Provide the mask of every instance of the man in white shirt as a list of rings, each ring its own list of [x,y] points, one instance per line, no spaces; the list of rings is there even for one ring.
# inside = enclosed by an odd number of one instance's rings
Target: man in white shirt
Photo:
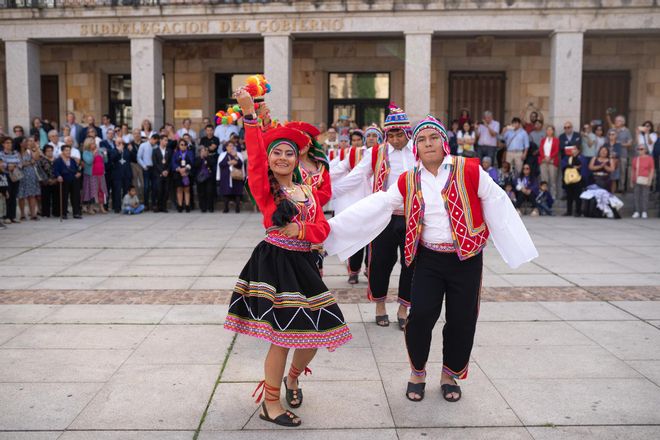
[[[480,166],[478,160],[451,156],[445,127],[430,115],[415,128],[413,139],[421,164],[400,177],[398,182],[387,191],[373,194],[329,220],[331,232],[324,245],[327,252],[345,259],[370,238],[387,228],[389,214],[403,207],[405,214],[405,261],[407,265],[415,264],[411,310],[405,328],[406,345],[411,368],[406,397],[412,401],[421,401],[424,397],[426,366],[429,355],[433,328],[440,317],[443,299],[446,303],[446,323],[443,329],[443,365],[441,387],[444,400],[456,403],[462,396],[456,379],[466,379],[478,314],[483,266],[482,251],[490,236],[499,252],[510,267],[515,268],[535,258],[538,254],[525,227],[506,194]]]
[[[48,133],[48,137],[49,141],[46,145],[51,145],[53,148],[53,154],[55,159],[56,159],[60,156],[61,152],[61,148],[64,143],[60,141],[59,140],[59,135],[57,131],[58,130],[50,130]]]
[[[152,134],[148,141],[144,142],[139,146],[137,156],[137,161],[143,171],[143,183],[144,187],[142,200],[145,205],[145,211],[149,209],[149,202],[156,197],[152,197],[152,176],[151,172],[153,165],[153,151],[157,144],[159,143],[161,136],[157,134]]]
[[[240,129],[237,125],[232,123],[230,124],[225,124],[220,123],[216,127],[214,131],[214,136],[218,138],[222,146],[229,141],[232,134],[239,135]]]
[[[500,131],[500,123],[493,119],[493,115],[492,112],[487,110],[483,114],[483,119],[478,125],[476,132],[477,132],[477,138],[479,158],[481,159],[485,156],[491,157],[492,164],[496,164],[496,155],[498,147],[497,137]]]
[[[189,118],[185,118],[187,119],[184,119],[182,125],[184,126],[177,131],[177,135],[179,139],[183,139],[184,135],[188,134],[191,138],[192,142],[196,144],[198,139],[197,134],[197,132],[191,128],[191,119]]]
[[[333,182],[333,196],[338,197],[354,190],[373,177],[373,192],[383,191],[395,184],[401,174],[413,168],[416,160],[412,145],[409,141],[411,129],[407,115],[400,108],[392,107],[385,121],[385,143],[367,150],[359,164],[346,176],[337,182]],[[370,258],[368,270],[368,299],[376,303],[376,324],[384,327],[390,325],[385,306],[391,273],[397,261],[398,252],[403,254],[405,223],[402,211],[394,212],[386,229],[374,239],[370,246]],[[398,290],[399,309],[397,313],[397,320],[400,328],[403,329],[410,301],[411,280],[414,267],[409,267],[402,264]]]
[[[110,116],[107,114],[103,114],[102,117],[102,122],[100,126],[101,133],[101,139],[106,141],[107,137],[107,133],[108,129],[112,129],[114,132],[115,126],[111,123]]]

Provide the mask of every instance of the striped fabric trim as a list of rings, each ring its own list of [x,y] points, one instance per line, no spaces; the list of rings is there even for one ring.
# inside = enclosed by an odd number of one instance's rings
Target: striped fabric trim
[[[413,376],[420,377],[425,377],[426,375],[426,370],[419,370],[413,369],[415,368],[411,366],[411,373]]]
[[[259,297],[264,298],[272,302],[274,308],[300,307],[314,311],[336,303],[336,300],[329,290],[313,297],[308,297],[298,292],[277,292],[275,288],[267,283],[247,282],[239,278],[234,288],[234,292],[247,297]]]
[[[348,328],[344,323],[332,329],[325,331],[283,331],[275,330],[269,322],[249,320],[229,314],[224,325],[225,329],[265,340],[279,346],[290,348],[328,348],[332,350],[350,341],[353,338]]]
[[[278,235],[267,235],[264,240],[266,242],[275,246],[288,250],[302,252],[309,252],[311,249],[311,243],[307,241],[291,238],[286,237]],[[303,229],[300,229],[304,235],[304,222],[303,224]]]
[[[456,251],[454,243],[432,243],[421,240],[421,245],[430,250],[441,253],[455,253]]]
[[[469,364],[464,367],[463,369],[458,372],[456,372],[452,370],[445,365],[443,363],[443,373],[445,373],[450,376],[456,379],[462,380],[467,378],[468,374],[468,370]]]

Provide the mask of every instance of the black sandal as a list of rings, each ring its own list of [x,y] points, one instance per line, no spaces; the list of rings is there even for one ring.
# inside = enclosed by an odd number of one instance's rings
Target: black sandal
[[[418,383],[408,382],[407,387],[406,393],[406,397],[411,401],[415,402],[419,402],[424,399],[425,389],[425,383]],[[419,399],[411,398],[410,395],[412,393],[419,395],[420,397]]]
[[[387,315],[376,315],[375,320],[377,325],[383,327],[387,327],[390,325],[389,316]]]
[[[441,384],[441,390],[443,394],[444,399],[449,402],[456,402],[461,399],[462,394],[460,386],[454,381],[454,384]],[[451,398],[447,396],[453,393],[457,393],[459,397],[455,398]]]
[[[299,418],[299,422],[294,422],[294,419],[298,418],[298,416],[288,410],[274,419],[270,418],[270,417],[266,408],[265,402],[263,402],[262,405],[263,414],[260,413],[259,416],[262,420],[286,427],[299,427],[302,423]]]
[[[291,408],[298,408],[302,405],[303,399],[303,395],[301,387],[296,390],[288,389],[287,384],[287,380],[286,376],[283,380],[285,391],[285,395],[287,403]],[[298,404],[293,404],[291,400],[298,400]]]
[[[403,318],[397,317],[399,328],[399,329],[403,331],[405,329],[406,321],[407,323],[407,318]]]

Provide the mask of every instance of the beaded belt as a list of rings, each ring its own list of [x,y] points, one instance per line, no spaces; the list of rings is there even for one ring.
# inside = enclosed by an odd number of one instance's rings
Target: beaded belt
[[[405,216],[405,212],[402,210],[394,210],[392,214],[392,215],[399,216]]]
[[[305,252],[309,252],[311,249],[311,244],[309,241],[305,241],[287,237],[275,235],[267,235],[264,241],[273,245],[287,250]]]
[[[456,251],[455,247],[453,243],[433,243],[427,242],[423,240],[420,240],[420,244],[426,248],[432,251],[442,253],[455,253]]]

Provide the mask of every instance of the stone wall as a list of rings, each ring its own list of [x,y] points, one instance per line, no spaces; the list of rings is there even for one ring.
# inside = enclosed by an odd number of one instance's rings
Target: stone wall
[[[390,72],[390,99],[403,106],[403,99],[405,56],[403,39],[362,39],[294,40],[293,45],[292,98],[292,118],[318,123],[327,121],[328,85],[328,74],[332,72]]]
[[[504,120],[508,121],[514,116],[519,116],[530,102],[544,114],[549,113],[550,65],[550,41],[546,38],[532,38],[524,39],[480,37],[468,39],[434,39],[432,47],[432,71],[431,86],[432,96],[431,103],[432,113],[448,119],[448,83],[450,71],[502,71],[506,72],[505,111]],[[450,116],[455,119],[458,114]]]
[[[629,70],[631,74],[629,127],[636,127],[646,120],[652,120],[656,126],[660,123],[660,38],[656,37],[633,38],[609,37],[585,37],[583,66],[584,70]]]

